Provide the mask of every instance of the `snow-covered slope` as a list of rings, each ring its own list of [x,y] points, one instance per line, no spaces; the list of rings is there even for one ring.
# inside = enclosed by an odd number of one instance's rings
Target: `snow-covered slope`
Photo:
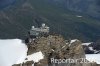
[[[23,62],[31,61],[38,62],[42,59],[44,59],[44,56],[41,51],[39,52],[37,52],[27,56],[26,58],[28,59]]]
[[[0,40],[0,66],[11,66],[11,65],[23,62],[26,57],[27,53],[27,49],[28,49],[26,45],[23,43],[22,44],[22,40],[18,39],[8,39],[6,40]]]
[[[86,54],[86,59],[91,62],[97,62],[95,63],[100,64],[100,54]]]
[[[92,42],[88,43],[83,43],[81,44],[87,46],[91,45]]]
[[[39,62],[42,58],[43,60],[44,56],[41,51],[39,52],[33,53],[32,55],[28,55],[27,57],[27,53],[28,49],[27,46],[21,41],[23,40],[17,39],[10,39],[6,40],[0,40],[0,66],[11,66],[15,64],[26,63],[24,62],[30,61]]]

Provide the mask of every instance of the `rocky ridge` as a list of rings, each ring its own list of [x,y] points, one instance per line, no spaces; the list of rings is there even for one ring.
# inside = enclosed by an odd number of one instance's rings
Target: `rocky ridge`
[[[27,45],[28,46],[28,50],[27,54],[30,55],[36,52],[42,51],[41,52],[43,53],[44,57],[45,58],[41,60],[37,63],[35,63],[33,61],[29,61],[25,63],[17,65],[12,65],[15,66],[21,66],[19,65],[24,66],[32,66],[32,65],[35,66],[99,66],[95,63],[87,63],[90,62],[86,60],[86,62],[83,61],[83,64],[82,62],[82,58],[86,59],[85,58],[85,53],[81,44],[83,44],[78,40],[73,40],[69,41],[65,40],[64,39],[61,35],[51,35],[47,36],[43,37],[44,36],[34,39],[36,40],[32,40],[30,44],[29,42]],[[72,60],[70,61],[73,63],[63,63],[60,61],[64,59],[71,59],[75,60],[78,59],[77,63],[75,62],[74,64]],[[59,61],[60,60],[53,61],[55,59],[62,59]],[[32,64],[34,63],[35,64],[34,65]]]

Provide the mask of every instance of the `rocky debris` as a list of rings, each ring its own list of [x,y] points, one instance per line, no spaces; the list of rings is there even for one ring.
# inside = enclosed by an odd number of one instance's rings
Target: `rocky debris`
[[[27,56],[28,55],[30,55],[36,52],[42,51],[41,52],[43,53],[44,57],[45,58],[41,60],[37,63],[34,63],[35,62],[30,61],[23,64],[21,65],[24,66],[32,66],[33,63],[35,64],[33,65],[36,66],[99,66],[95,63],[87,63],[90,62],[85,59],[85,53],[81,44],[82,44],[79,40],[75,40],[74,42],[67,41],[69,42],[67,44],[66,42],[62,36],[60,35],[50,35],[46,37],[41,36],[43,37],[39,37],[27,44],[28,48]],[[70,64],[70,62],[66,63],[62,63],[61,61],[62,60],[64,59],[72,59],[71,62]],[[72,60],[75,60],[78,59],[78,61],[74,63],[73,62]],[[85,62],[83,61],[82,63],[82,58],[86,60],[87,61]],[[19,65],[12,65],[15,66],[21,66]],[[57,59],[59,60],[58,61],[56,60],[57,61],[54,60]],[[59,59],[60,59],[61,59],[60,62]],[[30,62],[32,63],[29,63]]]
[[[32,66],[33,62],[34,61],[28,61],[28,62],[20,64],[16,64],[12,66]]]
[[[31,43],[27,44],[27,45],[29,49],[28,55],[29,55],[34,52],[33,51],[35,52],[40,51],[41,51],[45,54],[48,55],[46,54],[53,52],[51,51],[56,51],[56,52],[61,50],[62,47],[67,45],[66,44],[66,43],[62,37],[63,36],[54,36],[50,35],[47,37],[40,37],[32,41]],[[32,52],[31,53],[31,51],[32,51]]]

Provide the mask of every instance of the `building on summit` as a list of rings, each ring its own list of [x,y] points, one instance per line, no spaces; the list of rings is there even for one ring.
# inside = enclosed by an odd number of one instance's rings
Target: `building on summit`
[[[49,27],[43,23],[41,26],[42,27],[36,27],[32,26],[31,30],[28,32],[29,36],[25,39],[25,43],[29,43],[34,40],[40,36],[47,36],[49,32]]]
[[[43,23],[41,26],[42,27],[37,28],[33,26],[32,27],[30,31],[29,30],[29,34],[32,38],[33,35],[33,37],[37,37],[41,35],[48,34],[49,32],[49,27]]]

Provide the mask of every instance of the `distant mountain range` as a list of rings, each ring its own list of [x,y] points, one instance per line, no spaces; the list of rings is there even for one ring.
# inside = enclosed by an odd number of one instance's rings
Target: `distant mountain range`
[[[0,9],[1,9],[9,5],[13,4],[16,0],[0,0]]]
[[[16,3],[14,3],[13,5],[9,5],[8,7],[6,7],[1,10],[0,10],[0,38],[22,38],[22,39],[25,38],[27,36],[27,33],[30,29],[32,25],[39,26],[41,25],[41,23],[46,23],[47,25],[50,26],[50,28],[51,30],[50,30],[51,32],[55,32],[55,33],[62,34],[66,39],[71,39],[71,38],[73,39],[76,38],[82,40],[82,41],[96,41],[96,40],[100,39],[100,20],[98,19],[97,18],[99,18],[100,15],[99,15],[99,12],[95,12],[98,11],[99,9],[90,10],[89,8],[90,8],[90,6],[88,7],[88,10],[84,10],[87,9],[86,6],[90,4],[90,2],[95,3],[95,2],[93,2],[94,0],[84,0],[84,2],[82,2],[82,0],[16,0]],[[91,4],[91,8],[93,8],[94,7],[94,4]],[[89,3],[87,3],[87,1],[89,1]],[[90,10],[91,12],[87,11]],[[75,3],[76,3],[76,6],[75,6]],[[80,4],[80,5],[77,5],[77,4]],[[97,8],[99,7],[99,4]],[[79,6],[81,9],[79,9]],[[66,3],[68,3],[67,5]],[[85,3],[87,3],[87,5]],[[93,18],[96,17],[96,18]]]
[[[60,6],[66,9],[72,10],[73,11],[85,13],[91,15],[91,16],[96,18],[100,18],[100,0],[47,0],[50,1],[50,2],[55,4],[56,2],[56,5]]]

